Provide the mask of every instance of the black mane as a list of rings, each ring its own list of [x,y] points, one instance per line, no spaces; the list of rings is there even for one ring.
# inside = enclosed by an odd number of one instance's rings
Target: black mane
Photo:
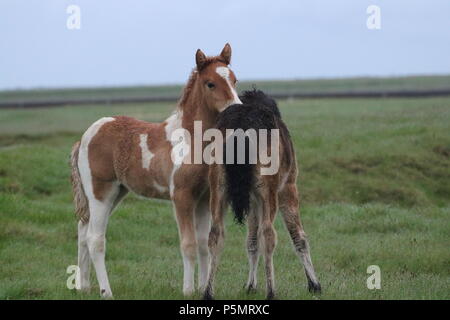
[[[245,104],[249,104],[255,106],[268,109],[277,117],[281,119],[281,115],[275,100],[268,96],[261,90],[254,89],[252,90],[244,91],[240,97],[241,101]]]
[[[277,120],[282,118],[276,103],[276,102],[262,91],[254,89],[250,91],[244,91],[240,98],[243,104],[238,104],[232,105],[219,114],[217,121],[216,127],[221,130],[224,129],[235,129],[242,128],[244,131],[251,128],[258,130],[259,129],[273,129],[277,128]]]

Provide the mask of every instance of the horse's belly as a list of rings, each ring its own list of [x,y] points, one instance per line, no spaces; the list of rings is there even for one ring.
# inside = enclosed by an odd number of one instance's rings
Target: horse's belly
[[[171,164],[163,163],[162,159],[151,159],[155,160],[148,168],[134,163],[130,164],[124,175],[121,178],[123,184],[131,191],[143,197],[165,199],[170,199],[170,188],[169,186],[170,182]]]

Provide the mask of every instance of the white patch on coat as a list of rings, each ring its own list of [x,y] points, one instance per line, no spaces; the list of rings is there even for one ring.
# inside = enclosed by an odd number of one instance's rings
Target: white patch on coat
[[[155,181],[153,181],[153,187],[160,193],[166,193],[168,191],[167,188],[159,184]]]
[[[165,128],[166,136],[166,140],[170,142],[171,142],[172,146],[176,144],[178,142],[170,140],[174,131],[182,127],[182,121],[183,113],[181,110],[177,110],[167,119],[165,120],[166,124]]]
[[[184,251],[182,251],[183,265],[184,274],[183,281],[183,295],[188,296],[192,295],[195,289],[194,286],[195,262],[195,260],[193,261],[188,257]]]
[[[172,151],[180,142],[179,140],[173,139],[174,132],[182,128],[182,121],[183,113],[181,110],[177,110],[165,121],[166,123],[165,129],[166,135],[166,140],[170,142],[172,146]],[[169,186],[170,196],[173,197],[173,193],[175,188],[174,181],[174,177],[176,172],[180,167],[182,163],[173,163],[172,171],[170,175],[169,182]],[[186,142],[181,142],[184,143]]]
[[[175,188],[174,179],[176,173],[183,163],[190,163],[190,153],[191,149],[190,144],[189,133],[188,129],[180,128],[173,132],[171,140],[173,146],[171,150],[171,158],[173,166],[172,171],[169,182],[170,192],[171,197],[173,196],[173,192]]]
[[[223,79],[224,78],[228,85],[233,98],[228,103],[224,108],[219,111],[222,111],[232,104],[242,104],[242,101],[240,100],[238,95],[234,87],[231,85],[230,80],[230,72],[229,68],[225,67],[217,67],[216,69],[216,73],[220,75]]]
[[[149,150],[148,145],[148,134],[140,134],[140,146],[141,150],[142,166],[145,169],[149,169],[151,160],[154,156],[154,154]]]
[[[170,176],[170,180],[169,189],[171,198],[173,197],[174,193],[175,186],[174,183],[174,177],[176,172],[180,167],[182,165],[178,165],[174,164],[171,175]]]

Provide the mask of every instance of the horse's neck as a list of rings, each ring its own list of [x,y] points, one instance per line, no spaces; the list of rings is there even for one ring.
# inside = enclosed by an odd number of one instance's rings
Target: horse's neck
[[[194,91],[191,96],[185,101],[184,105],[180,106],[180,112],[182,112],[182,119],[181,123],[183,128],[187,130],[192,134],[194,126],[194,121],[201,121],[202,131],[212,128],[215,124],[217,113],[208,107],[203,99],[198,97]]]

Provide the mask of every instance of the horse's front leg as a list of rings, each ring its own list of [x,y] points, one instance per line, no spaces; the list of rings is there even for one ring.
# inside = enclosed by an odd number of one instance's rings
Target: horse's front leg
[[[198,249],[198,261],[199,265],[198,270],[198,287],[199,291],[203,291],[205,289],[208,277],[209,263],[209,253],[208,242],[209,234],[211,223],[211,214],[209,208],[209,197],[205,197],[197,204],[196,211],[195,219],[196,233],[196,237]]]
[[[191,295],[194,291],[195,288],[194,283],[195,267],[196,263],[197,247],[195,232],[194,218],[195,200],[193,199],[191,190],[182,189],[180,190],[175,190],[173,198],[176,216],[179,230],[181,254],[182,254],[184,270],[183,287],[183,294],[187,296]]]

